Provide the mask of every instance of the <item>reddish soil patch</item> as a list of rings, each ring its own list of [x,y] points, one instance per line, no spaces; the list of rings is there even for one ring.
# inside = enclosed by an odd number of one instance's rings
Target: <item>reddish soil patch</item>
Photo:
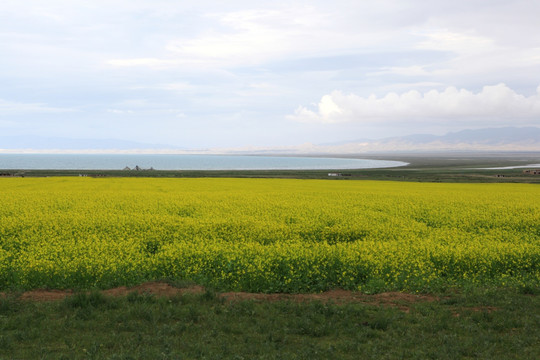
[[[25,292],[20,296],[20,300],[41,301],[54,301],[61,300],[68,296],[73,294],[73,292],[69,290],[43,290],[39,289],[37,290],[33,290]]]
[[[280,301],[285,300],[299,302],[319,301],[325,303],[330,302],[338,304],[353,303],[362,303],[379,306],[385,306],[396,307],[408,313],[410,304],[418,302],[423,302],[438,301],[437,297],[426,295],[418,295],[396,292],[390,292],[373,295],[368,295],[351,291],[337,289],[317,294],[290,294],[278,293],[271,294],[239,292],[233,292],[219,293],[218,296],[232,302],[245,300],[264,301]],[[133,287],[120,287],[101,291],[103,294],[109,296],[125,296],[130,293],[135,292],[142,294],[148,294],[157,296],[170,297],[187,294],[200,294],[205,292],[205,288],[197,285],[184,288],[177,288],[163,282],[149,282]],[[31,290],[21,294],[18,298],[22,300],[35,301],[57,301],[73,294],[72,290]],[[7,295],[4,293],[0,293],[0,298]]]

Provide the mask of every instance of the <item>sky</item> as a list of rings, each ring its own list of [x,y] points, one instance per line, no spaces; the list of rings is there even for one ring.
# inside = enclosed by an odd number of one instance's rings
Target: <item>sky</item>
[[[192,149],[224,147],[275,146],[328,143],[423,133],[442,134],[463,129],[512,126],[540,126],[540,0],[373,1],[277,1],[57,0],[4,0],[0,2],[0,136],[40,136],[91,139],[119,139]]]

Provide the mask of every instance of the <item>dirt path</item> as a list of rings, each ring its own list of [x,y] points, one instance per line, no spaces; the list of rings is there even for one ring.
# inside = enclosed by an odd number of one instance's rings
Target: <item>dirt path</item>
[[[372,305],[396,307],[408,313],[410,305],[419,302],[428,302],[440,300],[437,297],[428,295],[418,295],[396,292],[389,292],[372,295],[368,295],[357,292],[338,289],[316,294],[286,294],[282,293],[272,294],[240,292],[231,292],[219,293],[216,295],[232,302],[245,300],[266,301],[283,301],[307,302],[311,301],[332,302],[336,304],[357,303],[363,303]],[[187,294],[201,294],[206,291],[204,287],[195,285],[190,287],[180,288],[174,287],[169,284],[162,282],[148,282],[137,286],[131,287],[119,287],[101,291],[105,296],[125,296],[130,293],[135,292],[142,294],[150,294],[156,296],[172,297]],[[75,293],[70,290],[42,290],[38,289],[28,291],[17,295],[17,299],[28,301],[59,301]],[[6,297],[7,293],[0,293],[0,297]]]

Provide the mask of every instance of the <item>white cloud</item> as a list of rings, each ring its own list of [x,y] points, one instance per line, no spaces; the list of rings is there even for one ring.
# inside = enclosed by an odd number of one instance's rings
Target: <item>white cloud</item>
[[[107,109],[107,112],[119,115],[129,114],[133,114],[135,112],[131,110],[109,109]]]
[[[175,60],[171,60],[154,58],[133,58],[129,59],[111,59],[106,61],[107,64],[120,67],[132,67],[143,66],[153,68],[164,68],[179,64],[179,61]]]
[[[208,61],[225,60],[232,61],[236,58],[262,58],[283,50],[289,46],[285,33],[267,23],[268,19],[278,20],[280,14],[275,11],[244,11],[216,16],[220,24],[227,27],[227,31],[209,31],[202,35],[191,39],[180,39],[170,42],[165,48],[181,57],[195,58]]]
[[[399,94],[391,92],[382,97],[371,96],[363,97],[353,94],[346,95],[339,91],[335,91],[322,97],[315,110],[310,110],[303,106],[297,108],[294,115],[289,115],[289,119],[302,122],[335,123],[347,122],[372,123],[431,122],[437,120],[463,122],[488,119],[495,122],[534,124],[540,120],[540,85],[536,94],[528,97],[517,93],[503,83],[492,86],[484,86],[480,92],[474,93],[468,90],[449,87],[443,91],[431,90],[423,93],[413,90]]]
[[[419,77],[426,76],[430,74],[425,68],[425,66],[417,65],[402,67],[383,67],[380,71],[368,73],[369,76],[376,76],[386,74],[392,74],[406,76],[410,76]]]
[[[169,83],[160,85],[158,88],[160,88],[166,90],[174,91],[179,92],[189,91],[194,89],[194,86],[188,82],[176,82],[172,83]]]
[[[427,38],[416,45],[416,48],[429,50],[448,51],[455,52],[459,54],[482,53],[496,49],[494,40],[488,37],[465,33],[466,32],[453,32],[445,29],[443,30],[437,29],[439,30],[426,31],[419,34]]]
[[[344,12],[340,8],[326,9],[320,6],[302,6],[278,4],[266,8],[216,12],[201,14],[199,18],[201,22],[208,22],[212,24],[197,33],[186,36],[169,38],[157,57],[115,59],[106,61],[109,65],[120,66],[175,67],[182,65],[209,67],[221,67],[250,66],[283,59],[346,54],[356,53],[358,49],[368,50],[378,48],[382,42],[394,49],[403,47],[404,40],[408,35],[401,32],[399,27],[392,29],[378,27],[376,21],[356,11],[356,15],[363,16],[361,20],[352,13]]]
[[[515,61],[516,65],[527,66],[540,64],[540,47],[536,47],[536,48],[527,49],[523,50],[519,57],[516,57],[514,61]]]
[[[53,107],[43,103],[32,103],[16,102],[0,99],[0,115],[15,114],[40,113],[62,113],[75,111],[74,109],[70,108]]]
[[[313,47],[313,41],[306,41],[310,36],[314,23],[322,16],[313,12],[306,14],[302,13],[305,9],[287,9],[283,11],[273,10],[247,10],[207,14],[201,17],[212,22],[213,26],[193,36],[170,39],[164,46],[164,58],[132,58],[107,60],[108,64],[121,67],[144,66],[153,68],[176,67],[180,65],[205,66],[234,66],[240,64],[255,64],[268,59],[278,58],[287,54],[297,51],[300,44],[309,44]],[[312,15],[311,21],[306,20]]]

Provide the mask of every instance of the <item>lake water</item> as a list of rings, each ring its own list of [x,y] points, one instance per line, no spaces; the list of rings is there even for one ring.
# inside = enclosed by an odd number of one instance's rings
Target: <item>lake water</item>
[[[65,170],[69,169],[78,170],[120,170],[126,167],[133,168],[137,166],[144,169],[151,168],[158,170],[275,170],[280,169],[303,170],[330,169],[334,170],[380,168],[394,167],[407,165],[407,163],[396,161],[338,158],[298,157],[274,156],[241,156],[219,155],[150,155],[120,154],[116,155],[94,154],[0,154],[0,169],[18,169],[35,170],[44,169]]]
[[[499,167],[484,168],[480,168],[478,169],[491,170],[499,170],[510,169],[529,168],[540,168],[540,164],[530,164],[526,165],[513,166]]]

